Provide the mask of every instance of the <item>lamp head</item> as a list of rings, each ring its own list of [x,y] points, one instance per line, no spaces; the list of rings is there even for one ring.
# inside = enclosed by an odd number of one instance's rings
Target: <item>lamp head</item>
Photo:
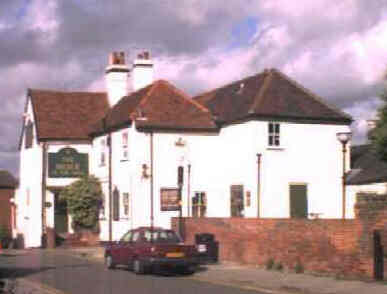
[[[340,132],[336,134],[338,140],[343,144],[349,143],[348,142],[352,137],[352,133],[350,132]]]

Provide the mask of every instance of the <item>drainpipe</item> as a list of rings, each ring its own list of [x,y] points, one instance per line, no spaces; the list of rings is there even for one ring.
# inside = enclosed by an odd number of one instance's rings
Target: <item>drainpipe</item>
[[[151,230],[153,233],[154,221],[154,203],[153,176],[153,133],[151,130],[150,135],[150,203],[151,209],[150,214]],[[153,234],[151,234],[151,240],[153,243]]]
[[[42,150],[42,200],[42,204],[41,202],[42,208],[41,214],[42,222],[42,229],[41,242],[41,246],[42,248],[46,248],[47,243],[46,216],[46,210],[45,206],[46,200],[46,179],[47,159],[47,143],[43,141]]]
[[[257,153],[257,218],[260,218],[261,204],[261,166],[261,160],[262,154],[258,153]]]
[[[188,164],[188,173],[187,190],[187,209],[188,209],[187,213],[187,217],[190,217],[190,192],[191,186],[190,188],[191,172],[191,164]]]

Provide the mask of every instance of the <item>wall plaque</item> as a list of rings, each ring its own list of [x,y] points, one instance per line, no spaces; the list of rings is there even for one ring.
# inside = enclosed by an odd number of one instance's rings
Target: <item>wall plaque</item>
[[[88,175],[88,169],[89,171],[88,162],[88,153],[79,153],[73,148],[66,147],[60,150],[56,153],[48,153],[48,176],[51,178],[75,178],[84,176]]]
[[[179,211],[180,207],[180,203],[179,190],[178,188],[161,188],[160,193],[161,207],[161,211]]]

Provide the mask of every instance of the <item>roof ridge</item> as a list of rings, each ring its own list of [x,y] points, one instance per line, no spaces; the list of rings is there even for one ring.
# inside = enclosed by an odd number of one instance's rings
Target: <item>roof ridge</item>
[[[273,73],[270,71],[265,71],[262,73],[266,75],[265,76],[261,87],[254,99],[254,102],[248,112],[250,113],[254,113],[256,108],[259,104],[260,105],[264,97],[264,95],[273,78]]]
[[[281,77],[286,80],[299,89],[309,95],[309,97],[320,103],[325,106],[331,110],[340,114],[353,122],[353,118],[349,115],[337,107],[331,105],[326,102],[319,96],[300,84],[296,81],[280,71],[274,68],[271,68],[270,71],[274,73],[276,73]]]
[[[190,97],[184,92],[176,87],[172,84],[165,80],[160,80],[160,82],[165,84],[178,94],[183,98],[198,108],[202,111],[208,113],[210,113],[209,109],[207,108],[203,105],[196,101],[192,98]]]
[[[207,95],[213,92],[215,92],[219,90],[230,86],[236,84],[241,83],[241,82],[251,78],[254,77],[258,76],[264,73],[265,72],[258,72],[258,73],[251,75],[248,76],[228,83],[210,90],[206,91],[203,92],[193,97],[192,99],[195,100],[201,97],[202,96]]]

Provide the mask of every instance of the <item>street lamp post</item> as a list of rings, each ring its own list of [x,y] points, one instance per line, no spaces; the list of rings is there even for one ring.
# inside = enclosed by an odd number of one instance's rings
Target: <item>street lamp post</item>
[[[346,146],[347,144],[350,140],[352,136],[352,132],[341,132],[337,133],[337,138],[342,145],[342,151],[343,155],[342,164],[343,169],[342,172],[342,218],[345,219],[346,201],[346,151]]]

